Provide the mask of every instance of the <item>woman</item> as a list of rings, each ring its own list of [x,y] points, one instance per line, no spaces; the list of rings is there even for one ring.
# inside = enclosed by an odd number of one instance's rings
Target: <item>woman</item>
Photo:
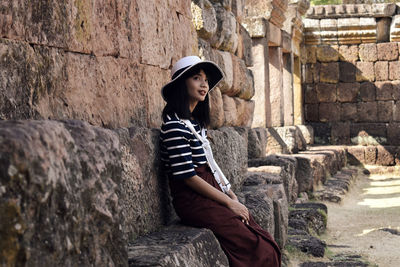
[[[200,60],[197,56],[189,56],[179,60],[172,69],[172,80],[162,88],[162,96],[167,103],[163,111],[163,121],[160,138],[161,144],[161,158],[168,176],[174,208],[184,224],[196,227],[208,228],[213,231],[227,257],[231,267],[280,266],[281,257],[278,245],[274,241],[270,234],[257,225],[245,206],[239,202],[237,197],[231,189],[228,182],[213,159],[204,130],[209,123],[209,101],[208,94],[223,77],[221,69],[213,62]]]

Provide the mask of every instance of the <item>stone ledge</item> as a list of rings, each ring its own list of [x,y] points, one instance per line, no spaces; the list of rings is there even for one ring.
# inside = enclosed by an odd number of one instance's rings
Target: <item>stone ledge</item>
[[[210,230],[195,228],[179,225],[175,225],[166,228],[161,231],[144,236],[136,240],[132,243],[128,245],[128,258],[129,266],[135,267],[148,266],[196,266],[200,267],[219,266],[229,266],[228,261],[217,240]]]
[[[394,15],[396,11],[396,4],[360,4],[350,4],[348,5],[328,5],[314,6],[309,9],[306,15],[307,18],[321,19],[332,18],[340,18],[363,17],[390,17]]]

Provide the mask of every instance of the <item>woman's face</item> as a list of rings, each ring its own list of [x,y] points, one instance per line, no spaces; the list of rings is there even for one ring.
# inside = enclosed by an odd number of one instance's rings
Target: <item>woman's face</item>
[[[188,92],[190,108],[192,112],[193,110],[199,101],[204,101],[208,92],[209,88],[207,76],[203,70],[200,70],[200,72],[186,79],[185,81]]]

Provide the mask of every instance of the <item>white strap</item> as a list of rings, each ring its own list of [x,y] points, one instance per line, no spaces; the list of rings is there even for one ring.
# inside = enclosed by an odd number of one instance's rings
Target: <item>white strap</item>
[[[198,134],[190,120],[180,120],[190,129],[197,139],[199,139],[202,144],[206,157],[209,166],[213,174],[215,179],[224,193],[228,193],[230,189],[231,186],[229,182],[215,161],[213,155],[210,144],[206,137],[204,128],[201,129],[201,136]]]

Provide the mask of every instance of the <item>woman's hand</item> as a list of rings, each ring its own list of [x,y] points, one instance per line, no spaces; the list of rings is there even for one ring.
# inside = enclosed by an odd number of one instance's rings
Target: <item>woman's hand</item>
[[[228,203],[227,207],[231,210],[237,215],[241,217],[243,222],[247,224],[249,224],[249,213],[247,208],[242,204],[236,200],[231,199],[233,200]]]
[[[229,192],[227,194],[232,200],[239,201],[237,197],[232,190],[229,190]]]

